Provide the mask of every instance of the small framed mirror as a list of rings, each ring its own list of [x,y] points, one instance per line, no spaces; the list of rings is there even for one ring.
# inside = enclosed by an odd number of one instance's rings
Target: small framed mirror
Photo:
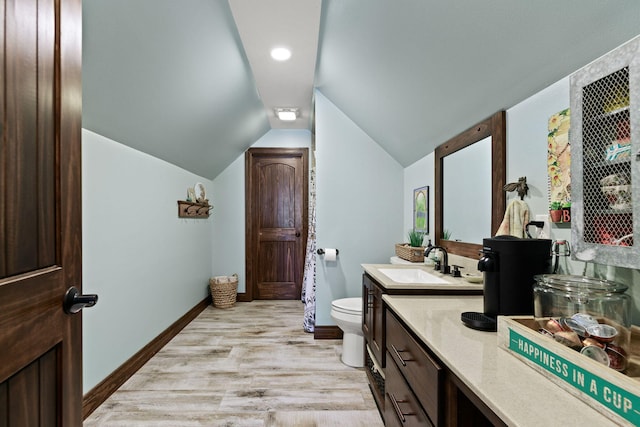
[[[504,188],[506,177],[506,115],[504,111],[500,111],[449,140],[435,149],[435,244],[443,247],[450,253],[475,259],[479,259],[483,238],[491,237],[496,233],[503,218],[506,200]]]

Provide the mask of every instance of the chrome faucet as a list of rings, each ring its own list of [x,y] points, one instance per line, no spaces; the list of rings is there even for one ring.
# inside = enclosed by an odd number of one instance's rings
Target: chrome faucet
[[[424,256],[427,257],[430,252],[435,249],[438,249],[442,251],[443,257],[442,261],[440,263],[440,271],[444,274],[450,274],[450,267],[448,264],[448,254],[444,248],[440,246],[431,246],[425,251]],[[438,266],[436,263],[436,270]]]

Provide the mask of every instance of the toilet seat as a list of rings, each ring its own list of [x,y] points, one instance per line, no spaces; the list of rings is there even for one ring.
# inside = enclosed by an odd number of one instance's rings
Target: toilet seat
[[[332,301],[331,305],[333,310],[341,313],[353,315],[361,315],[362,311],[362,299],[358,297],[352,298],[345,298]]]

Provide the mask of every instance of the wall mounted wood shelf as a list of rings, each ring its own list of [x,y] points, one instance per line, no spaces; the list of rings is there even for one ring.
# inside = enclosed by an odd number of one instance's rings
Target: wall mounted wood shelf
[[[210,212],[213,207],[207,203],[201,203],[178,200],[178,216],[181,218],[208,218]]]

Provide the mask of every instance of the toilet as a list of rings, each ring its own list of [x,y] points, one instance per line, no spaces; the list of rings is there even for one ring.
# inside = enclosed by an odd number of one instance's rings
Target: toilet
[[[334,321],[343,332],[343,341],[342,362],[347,365],[353,367],[364,367],[364,339],[362,329],[362,298],[355,297],[353,298],[345,298],[332,301],[331,316]]]

